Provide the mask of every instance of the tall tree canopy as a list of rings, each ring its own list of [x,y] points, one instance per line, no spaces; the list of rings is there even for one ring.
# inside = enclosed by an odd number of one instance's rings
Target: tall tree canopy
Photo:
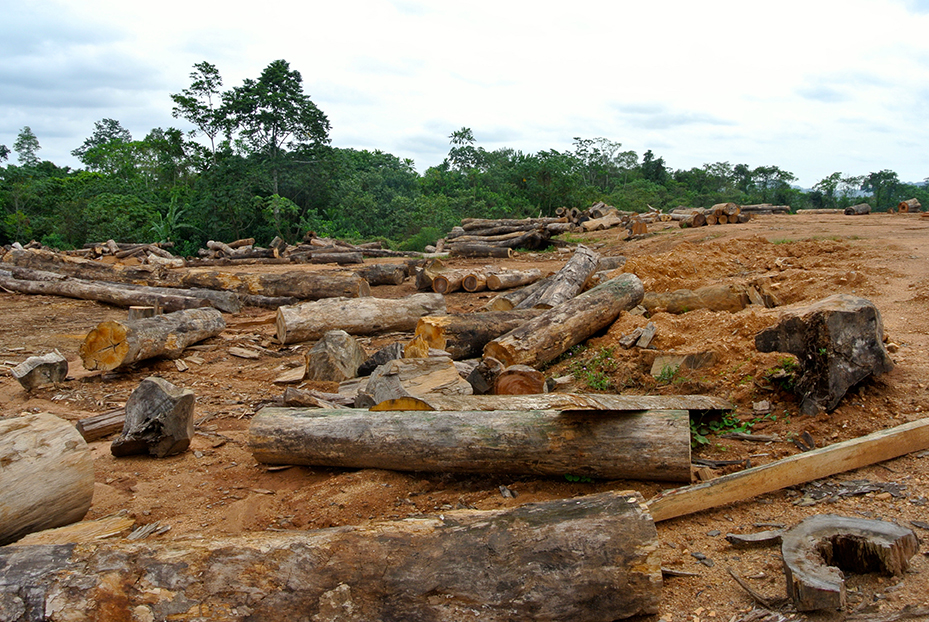
[[[39,160],[37,153],[41,148],[38,139],[29,126],[25,126],[19,133],[16,140],[13,145],[13,149],[16,151],[20,165],[24,166],[33,167],[39,165]]]

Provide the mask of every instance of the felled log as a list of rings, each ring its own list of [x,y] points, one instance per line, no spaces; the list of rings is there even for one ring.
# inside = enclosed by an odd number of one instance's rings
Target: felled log
[[[473,293],[486,290],[488,274],[493,274],[493,268],[487,268],[482,271],[474,271],[470,272],[462,279],[461,286],[466,292]]]
[[[15,278],[7,271],[1,271],[0,276],[0,286],[11,291],[29,294],[49,295],[95,301],[125,308],[132,306],[157,306],[168,311],[210,306],[209,302],[203,299],[173,294],[165,294],[133,290],[113,284],[107,284],[60,275],[52,275],[58,278],[51,280],[30,280]],[[3,272],[11,275],[6,277]]]
[[[523,301],[548,285],[554,275],[537,280],[524,287],[518,289],[514,289],[502,294],[497,295],[484,306],[489,311],[508,311],[513,309]]]
[[[75,423],[75,427],[86,442],[92,442],[121,431],[124,425],[126,413],[125,408],[120,408],[89,417],[83,418]]]
[[[587,339],[598,331],[614,322],[621,312],[632,308],[640,303],[644,293],[641,281],[634,274],[623,274],[549,310],[519,327],[489,342],[484,349],[484,355],[493,357],[506,365],[523,364],[535,367],[552,360],[573,346]]]
[[[169,273],[162,279],[163,283],[172,286],[190,288],[196,287],[269,297],[293,297],[305,300],[313,300],[337,297],[355,298],[370,295],[370,287],[366,281],[353,272],[331,270],[310,272],[304,271],[292,271],[281,273],[259,274],[204,271],[191,271],[184,273]]]
[[[556,306],[575,297],[582,289],[585,282],[597,269],[600,257],[596,252],[583,245],[578,245],[577,249],[572,257],[561,270],[557,272],[547,284],[516,305],[516,309],[536,307],[548,309]]]
[[[758,214],[765,214],[769,215],[774,214],[790,214],[790,205],[775,205],[764,203],[766,204],[761,204],[741,205],[740,208],[742,212],[750,212]]]
[[[548,232],[543,229],[541,230],[531,230],[522,232],[518,231],[513,233],[493,236],[485,236],[473,235],[463,236],[455,240],[455,245],[462,244],[475,244],[483,246],[490,246],[505,247],[513,249],[518,248],[536,249],[542,247],[548,242],[549,236]]]
[[[431,286],[433,291],[440,294],[450,294],[460,289],[464,278],[470,274],[471,270],[447,270],[437,274],[433,277]]]
[[[312,407],[332,409],[351,407],[354,402],[354,398],[348,398],[339,394],[321,392],[314,390],[304,390],[291,387],[286,387],[282,400],[285,406],[298,407]]]
[[[585,412],[610,416],[624,412],[654,410],[722,411],[734,409],[734,405],[726,399],[703,395],[675,395],[647,396],[596,394],[548,393],[535,395],[492,395],[446,396],[432,395],[420,398],[382,402],[370,409],[374,411],[400,410],[477,411],[505,410],[509,411],[554,410],[565,412]]]
[[[466,231],[473,231],[492,227],[507,226],[515,227],[524,226],[543,226],[553,223],[564,222],[564,218],[550,217],[543,217],[541,218],[509,219],[490,219],[468,218],[462,219],[462,228]]]
[[[865,215],[870,214],[871,210],[871,206],[867,203],[863,203],[847,207],[843,210],[845,215]]]
[[[98,613],[111,620],[149,619],[186,618],[277,620],[572,620],[603,622],[658,612],[662,586],[657,533],[636,492],[614,491],[581,497],[528,504],[505,510],[461,510],[444,512],[441,516],[319,530],[160,542],[102,541],[82,546],[8,547],[0,550],[0,599],[14,611]]]
[[[0,420],[0,456],[3,461],[0,470],[0,546],[10,543],[29,533],[65,525],[81,520],[91,506],[94,484],[93,458],[86,444],[71,423],[47,413],[26,415]]]
[[[401,285],[408,276],[406,266],[402,264],[371,264],[354,271],[365,280],[370,286],[385,285]]]
[[[353,468],[373,468],[408,471],[528,474],[559,476],[569,473],[597,478],[690,481],[690,440],[689,417],[686,411],[648,411],[608,417],[579,412],[570,414],[556,411],[485,411],[451,412],[339,410],[329,411],[276,408],[263,408],[250,422],[248,446],[257,461],[266,464],[293,464]]]
[[[498,271],[487,275],[486,282],[487,288],[493,291],[497,291],[502,290],[525,286],[535,282],[542,278],[541,270],[537,269],[530,269],[528,270],[518,271],[512,270]]]
[[[520,224],[501,224],[509,221],[492,221],[494,224],[478,228],[473,228],[469,230],[462,227],[455,227],[446,235],[446,240],[451,242],[460,238],[500,236],[538,230],[544,226],[538,223]]]
[[[897,206],[897,211],[901,213],[914,213],[922,211],[922,207],[920,202],[916,198],[912,198],[900,202]]]
[[[400,299],[384,299],[369,297],[353,299],[343,298],[331,298],[303,304],[278,308],[276,323],[278,340],[283,344],[319,339],[328,330],[340,329],[352,335],[364,335],[395,331],[413,331],[420,317],[444,313],[446,309],[444,297],[440,294],[426,293],[413,295]]]
[[[650,511],[657,522],[748,499],[770,492],[892,459],[911,452],[929,449],[929,417],[857,438],[816,449],[767,464],[716,478],[710,481],[661,493],[648,502]]]
[[[880,312],[871,302],[863,298],[842,294],[837,294],[808,305],[782,313],[777,324],[758,333],[755,339],[756,348],[762,352],[788,352],[797,356],[801,373],[794,387],[801,400],[801,411],[806,414],[816,414],[821,408],[829,412],[835,409],[849,388],[869,377],[891,371],[893,363],[883,344],[883,326]]]
[[[919,541],[913,531],[891,522],[830,515],[817,515],[806,519],[782,536],[782,554],[787,582],[787,592],[798,611],[831,610],[844,609],[847,603],[844,570],[862,574],[873,572],[895,576],[903,575],[909,567],[909,559],[919,551]]]
[[[88,334],[80,347],[80,354],[84,367],[88,370],[111,370],[154,357],[179,358],[187,346],[219,334],[226,326],[221,313],[216,309],[205,308],[184,310],[144,319],[124,322],[108,321],[101,323]]]
[[[364,264],[363,254],[359,252],[338,252],[336,253],[316,253],[310,254],[300,260],[304,263],[317,264],[326,264],[333,263],[341,265]],[[291,255],[291,259],[296,261],[296,256]]]
[[[700,227],[708,225],[707,216],[702,212],[694,212],[696,213],[689,214],[679,220],[679,226],[682,228],[687,228]]]
[[[532,395],[545,393],[545,378],[543,374],[534,368],[524,365],[514,365],[506,368],[497,376],[494,388],[494,395]]]
[[[33,356],[11,369],[11,373],[24,389],[29,391],[35,388],[63,382],[68,375],[68,360],[56,350],[55,351],[41,356]]]
[[[542,309],[525,309],[508,311],[442,315],[421,317],[416,324],[415,335],[425,337],[430,347],[449,352],[453,359],[458,360],[480,356],[485,345],[490,341],[510,331],[542,313]]]
[[[797,215],[821,215],[844,214],[844,209],[840,208],[808,208],[804,209],[803,208],[795,210]]]
[[[473,258],[482,258],[486,257],[497,258],[512,258],[514,254],[512,249],[508,247],[487,245],[478,242],[464,243],[459,242],[449,245],[448,249],[450,256],[454,257]]]
[[[194,423],[193,419],[195,398],[193,391],[178,387],[161,378],[150,377],[143,380],[126,401],[124,426],[119,437],[111,443],[111,453],[118,457],[146,453],[159,458],[186,451],[194,434]]]
[[[733,284],[716,284],[693,290],[681,289],[670,292],[646,292],[641,304],[650,312],[656,309],[663,309],[670,313],[679,314],[698,309],[707,309],[713,311],[724,311],[737,312],[748,306],[750,300],[745,286]]]

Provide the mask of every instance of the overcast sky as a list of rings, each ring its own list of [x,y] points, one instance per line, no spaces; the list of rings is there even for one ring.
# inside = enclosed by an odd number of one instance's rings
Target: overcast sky
[[[11,148],[21,127],[29,125],[43,146],[38,155],[61,165],[78,165],[69,153],[91,134],[95,120],[116,118],[140,140],[154,127],[190,127],[172,116],[170,95],[188,87],[193,64],[205,60],[217,65],[227,89],[259,74],[270,62],[282,58],[303,75],[305,91],[329,118],[333,146],[383,150],[414,161],[420,172],[443,161],[450,132],[467,125],[485,150],[509,147],[527,152],[570,149],[574,137],[610,139],[641,155],[649,148],[675,170],[719,161],[778,166],[794,173],[805,188],[836,171],[857,175],[892,168],[904,181],[921,181],[929,175],[929,0],[782,0],[778,3],[710,0],[533,2],[506,0],[481,1],[355,0],[304,3],[271,1],[233,3],[163,0],[159,2],[0,0],[0,143]]]

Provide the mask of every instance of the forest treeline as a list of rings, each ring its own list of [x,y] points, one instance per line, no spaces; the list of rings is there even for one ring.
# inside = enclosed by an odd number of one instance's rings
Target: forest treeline
[[[301,74],[282,59],[269,64],[258,78],[225,90],[218,68],[205,61],[194,66],[189,87],[172,96],[174,117],[188,121],[197,129],[154,128],[142,139],[135,138],[117,120],[105,118],[95,123],[91,135],[71,152],[84,165],[76,170],[39,158],[40,140],[29,127],[23,127],[11,149],[0,144],[0,163],[6,162],[15,151],[17,163],[0,164],[0,244],[34,239],[56,248],[72,248],[110,238],[126,242],[175,241],[177,253],[192,254],[209,239],[229,240],[252,236],[264,244],[277,234],[291,243],[310,229],[320,235],[355,240],[381,239],[396,248],[419,249],[440,237],[466,217],[494,218],[551,215],[558,206],[585,208],[599,200],[623,210],[667,209],[680,205],[698,207],[729,201],[741,204],[771,203],[801,208],[839,208],[865,201],[881,212],[912,196],[929,205],[927,186],[904,183],[889,169],[857,176],[835,172],[806,192],[793,186],[796,176],[778,167],[718,162],[676,171],[650,150],[640,155],[607,138],[575,138],[571,150],[528,153],[508,148],[485,151],[467,126],[449,135],[449,151],[442,163],[418,174],[411,161],[385,152],[341,148],[331,145],[329,120],[304,91]]]

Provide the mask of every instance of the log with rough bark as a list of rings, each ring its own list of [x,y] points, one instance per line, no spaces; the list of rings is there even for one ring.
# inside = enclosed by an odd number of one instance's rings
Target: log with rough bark
[[[127,400],[125,408],[125,422],[121,434],[111,445],[111,453],[118,457],[147,453],[159,458],[186,451],[194,434],[194,411],[195,395],[191,390],[178,387],[159,377],[150,377],[143,380]]]
[[[506,226],[510,227],[531,226],[543,226],[554,223],[565,222],[565,218],[555,217],[544,217],[542,218],[510,219],[488,219],[470,218],[462,219],[462,228],[466,231],[473,231],[495,227]]]
[[[375,369],[364,388],[358,392],[355,405],[369,407],[383,401],[405,397],[421,397],[431,395],[469,395],[473,391],[469,383],[460,376],[456,367],[449,357],[432,357],[408,358],[391,360]]]
[[[108,321],[101,323],[88,334],[80,347],[80,353],[84,367],[88,370],[111,370],[154,357],[179,358],[187,346],[220,334],[226,325],[221,313],[216,309],[205,308],[184,310],[144,319],[124,322]]]
[[[840,208],[801,208],[796,210],[796,215],[823,215],[844,214],[844,209]]]
[[[341,620],[481,620],[486,622],[579,620],[605,622],[659,611],[662,581],[657,532],[635,491],[614,491],[581,497],[528,504],[504,510],[456,510],[436,516],[318,530],[159,542],[120,540],[71,545],[0,548],[0,604],[25,619],[40,619],[53,611],[56,619],[86,619],[89,615],[109,620],[202,619],[299,620],[334,622]]]
[[[420,317],[445,313],[445,300],[441,294],[425,293],[412,295],[401,299],[384,299],[369,297],[353,299],[343,298],[331,298],[303,304],[278,308],[276,323],[278,340],[283,344],[319,339],[328,330],[340,329],[352,335],[364,335],[395,331],[413,331]]]
[[[871,206],[867,203],[863,203],[850,206],[845,208],[844,213],[846,215],[865,215],[870,214],[871,210]]]
[[[694,290],[682,289],[671,292],[646,292],[641,304],[650,312],[659,309],[664,309],[667,313],[679,314],[698,309],[707,309],[713,311],[724,311],[737,312],[747,307],[750,301],[746,286],[731,284],[716,284]]]
[[[356,298],[370,295],[370,287],[366,281],[353,272],[333,270],[308,272],[298,270],[281,273],[260,274],[204,271],[191,271],[180,273],[171,272],[163,279],[163,283],[172,286],[190,288],[201,288],[230,291],[238,293],[271,297],[293,297],[305,300],[313,300],[337,297]]]
[[[71,423],[47,413],[38,413],[0,420],[0,519],[0,546],[10,543],[29,533],[70,524],[81,520],[90,507],[93,495],[94,483],[93,457],[85,442]],[[0,612],[6,610],[0,605]]]
[[[356,270],[355,272],[365,280],[370,286],[385,285],[398,285],[402,284],[408,275],[407,267],[403,264],[372,264]]]
[[[830,515],[817,515],[806,519],[782,536],[782,554],[787,582],[787,592],[798,611],[811,611],[824,609],[837,610],[844,609],[847,603],[844,570],[861,574],[872,572],[900,577],[908,570],[910,558],[919,551],[919,541],[913,531],[892,522]]]
[[[542,272],[538,269],[530,269],[521,271],[511,270],[499,271],[487,275],[486,282],[487,288],[493,291],[497,291],[526,286],[535,282],[542,278]]]
[[[155,306],[170,311],[210,306],[209,300],[176,294],[166,294],[142,291],[123,287],[117,284],[109,284],[42,272],[50,277],[46,280],[16,279],[11,271],[0,270],[0,286],[8,290],[28,294],[50,295],[87,300],[91,300],[125,308],[132,306]]]
[[[573,346],[584,341],[597,332],[613,323],[622,311],[633,308],[641,302],[644,293],[641,281],[634,274],[623,274],[551,309],[515,329],[488,343],[484,349],[484,355],[494,357],[506,365],[523,364],[535,367],[552,360]]]
[[[920,202],[916,198],[912,198],[900,202],[897,206],[897,211],[901,213],[916,213],[922,211],[922,207]]]
[[[722,411],[734,409],[734,405],[727,400],[711,396],[699,395],[638,396],[626,395],[552,393],[537,395],[506,396],[500,395],[444,396],[435,395],[414,399],[389,401],[378,404],[370,409],[376,411],[399,410],[473,411],[504,410],[514,411],[525,410],[557,410],[563,412],[585,412],[612,415],[623,412],[654,410]]]
[[[690,228],[706,226],[708,224],[706,215],[700,211],[687,215],[679,221],[679,226],[682,228]]]
[[[657,522],[748,499],[770,492],[874,464],[916,451],[929,449],[929,418],[926,418],[814,450],[698,484],[661,493],[648,502],[650,511]]]
[[[475,242],[471,243],[456,243],[449,246],[449,253],[452,257],[475,258],[512,258],[514,254],[513,250],[508,247],[492,246]]]
[[[257,461],[266,464],[291,464],[355,468],[373,468],[408,471],[528,474],[562,476],[566,473],[609,479],[634,479],[690,482],[690,440],[689,417],[686,411],[644,411],[608,417],[583,412],[567,413],[556,411],[407,411],[373,412],[365,410],[324,410],[264,408],[251,421],[248,438],[249,448]]]
[[[462,280],[462,288],[467,292],[472,293],[486,290],[488,277],[494,273],[494,268],[490,267],[486,267],[482,270],[470,271]]]
[[[424,335],[430,347],[449,352],[452,358],[458,360],[480,356],[485,345],[490,341],[512,330],[544,312],[540,309],[524,309],[520,310],[430,316],[421,317],[417,323],[415,331],[415,336]]]
[[[341,265],[364,264],[363,254],[359,252],[338,252],[336,253],[316,253],[310,254],[300,260],[304,263],[317,264],[326,264],[333,263]],[[296,256],[291,256],[292,260],[296,261]]]
[[[585,282],[597,269],[600,257],[596,252],[583,245],[578,245],[577,249],[572,257],[560,271],[556,273],[544,288],[538,290],[517,305],[516,309],[535,307],[549,309],[573,298],[581,291]]]
[[[750,212],[760,214],[790,214],[790,205],[752,204],[750,205],[740,205],[741,212]]]

